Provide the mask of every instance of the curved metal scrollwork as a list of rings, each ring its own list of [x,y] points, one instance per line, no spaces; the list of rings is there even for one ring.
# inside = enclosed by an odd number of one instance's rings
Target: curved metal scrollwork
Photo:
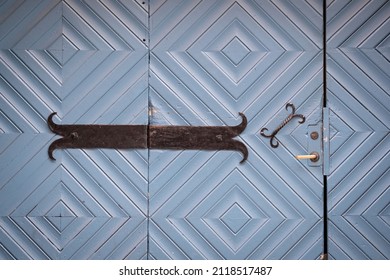
[[[269,130],[266,128],[262,128],[260,132],[261,135],[267,138],[270,138],[270,143],[271,147],[276,148],[280,145],[277,139],[275,138],[278,132],[294,118],[300,118],[302,119],[298,122],[302,124],[305,122],[305,117],[301,114],[295,114],[296,108],[295,110],[295,106],[291,103],[287,103],[285,108],[288,112],[289,108],[288,110],[289,106],[292,110],[292,111],[288,117],[282,122],[282,124],[277,127],[270,135],[266,135],[264,132]]]

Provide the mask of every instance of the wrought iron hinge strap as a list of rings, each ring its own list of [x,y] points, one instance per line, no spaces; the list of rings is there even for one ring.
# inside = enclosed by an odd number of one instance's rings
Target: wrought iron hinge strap
[[[247,126],[247,120],[244,114],[240,113],[242,120],[241,124],[234,126],[211,126],[207,127],[195,126],[149,126],[149,139],[148,148],[153,149],[175,149],[184,150],[188,149],[195,150],[233,150],[240,151],[243,156],[241,163],[247,159],[248,155],[247,147],[241,142],[232,138],[241,134]]]
[[[63,137],[52,142],[48,151],[50,158],[54,160],[53,153],[55,149],[80,148],[105,148],[128,149],[132,149],[147,148],[147,125],[59,125],[53,122],[53,116],[57,113],[52,113],[48,118],[48,125],[51,131]]]
[[[241,142],[233,138],[241,134],[247,126],[247,120],[244,114],[240,113],[243,122],[236,126],[176,126],[132,125],[59,125],[53,122],[53,116],[57,113],[52,113],[48,118],[48,125],[52,132],[62,136],[62,138],[53,141],[49,147],[48,153],[50,158],[54,160],[53,153],[55,149],[78,148],[103,148],[126,149],[156,149],[195,150],[235,150],[241,152],[243,156],[241,163],[247,159],[248,155],[247,147]]]

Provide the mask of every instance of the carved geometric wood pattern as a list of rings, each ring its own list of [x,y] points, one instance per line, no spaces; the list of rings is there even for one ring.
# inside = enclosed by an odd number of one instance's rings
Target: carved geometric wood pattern
[[[241,137],[251,150],[247,163],[239,165],[239,153],[225,152],[184,151],[173,153],[169,151],[151,151],[149,172],[150,210],[150,258],[163,259],[295,259],[300,258],[315,259],[321,254],[323,241],[322,204],[322,174],[320,168],[312,169],[294,159],[294,154],[307,153],[306,127],[293,121],[278,136],[283,146],[276,150],[269,147],[269,142],[258,134],[262,127],[276,127],[286,116],[285,105],[289,100],[298,106],[298,110],[308,117],[308,123],[315,123],[320,120],[322,89],[322,7],[309,4],[303,1],[274,2],[268,1],[181,1],[168,1],[163,3],[151,1],[151,33],[150,100],[152,116],[151,121],[155,123],[189,125],[231,125],[238,122],[238,112],[244,112],[250,121]],[[309,15],[302,19],[301,12]]]
[[[308,126],[322,123],[323,73],[327,74],[327,103],[330,110],[330,174],[328,178],[329,256],[335,259],[390,259],[389,180],[390,75],[389,34],[390,5],[386,0],[327,1],[327,70],[323,64],[323,1],[288,0],[212,1],[41,0],[37,1],[5,0],[0,5],[0,259],[317,259],[324,250],[323,209],[323,176],[321,167],[311,167],[294,159],[295,154],[308,154]],[[236,125],[240,122],[239,111],[248,117],[247,129],[239,136],[249,150],[249,159],[241,165],[241,153],[226,151],[110,150],[104,149],[55,151],[56,162],[49,160],[46,150],[55,137],[47,127],[46,117],[55,110],[57,123],[88,124]],[[290,101],[307,120],[303,125],[293,120],[278,133],[279,148],[271,148],[268,139],[259,135],[263,127],[274,129],[289,115],[284,106]]]
[[[45,118],[55,110],[63,123],[85,123],[148,124],[148,49],[144,40],[148,35],[148,11],[145,5],[132,1],[3,1],[0,8],[2,16],[0,39],[1,56],[0,135],[1,148],[0,161],[0,259],[141,259],[147,256],[147,189],[148,168],[146,151],[79,150],[59,151],[56,162],[48,160],[47,149],[54,136],[48,129]]]
[[[390,259],[390,225],[389,221],[390,195],[389,189],[390,145],[389,131],[390,127],[390,89],[389,78],[390,74],[389,51],[389,22],[390,6],[388,1],[329,1],[328,6],[328,31],[327,35],[328,57],[327,77],[328,81],[328,101],[331,112],[330,118],[331,130],[330,152],[331,174],[328,179],[329,197],[329,252],[331,257],[337,259]]]

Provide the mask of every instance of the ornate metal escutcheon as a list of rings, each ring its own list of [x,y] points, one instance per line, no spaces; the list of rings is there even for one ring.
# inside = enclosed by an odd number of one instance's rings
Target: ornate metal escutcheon
[[[61,125],[54,123],[53,116],[57,113],[52,113],[48,118],[48,125],[51,131],[63,137],[51,142],[48,151],[49,157],[53,160],[55,160],[53,153],[55,149],[80,148],[102,148],[125,149],[164,149],[187,150],[233,150],[241,152],[243,156],[242,163],[248,158],[248,151],[246,146],[241,141],[232,138],[240,135],[245,129],[247,125],[247,119],[243,113],[239,113],[243,121],[237,126],[165,126],[143,125]]]

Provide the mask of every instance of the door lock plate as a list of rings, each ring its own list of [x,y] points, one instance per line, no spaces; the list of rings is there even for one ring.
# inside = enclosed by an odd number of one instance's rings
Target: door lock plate
[[[319,123],[315,125],[308,125],[308,135],[311,137],[308,137],[308,150],[311,154],[315,154],[318,155],[316,159],[317,160],[309,160],[307,161],[309,166],[313,166],[314,167],[318,166],[322,166],[323,159],[322,154],[322,125],[323,124]]]

